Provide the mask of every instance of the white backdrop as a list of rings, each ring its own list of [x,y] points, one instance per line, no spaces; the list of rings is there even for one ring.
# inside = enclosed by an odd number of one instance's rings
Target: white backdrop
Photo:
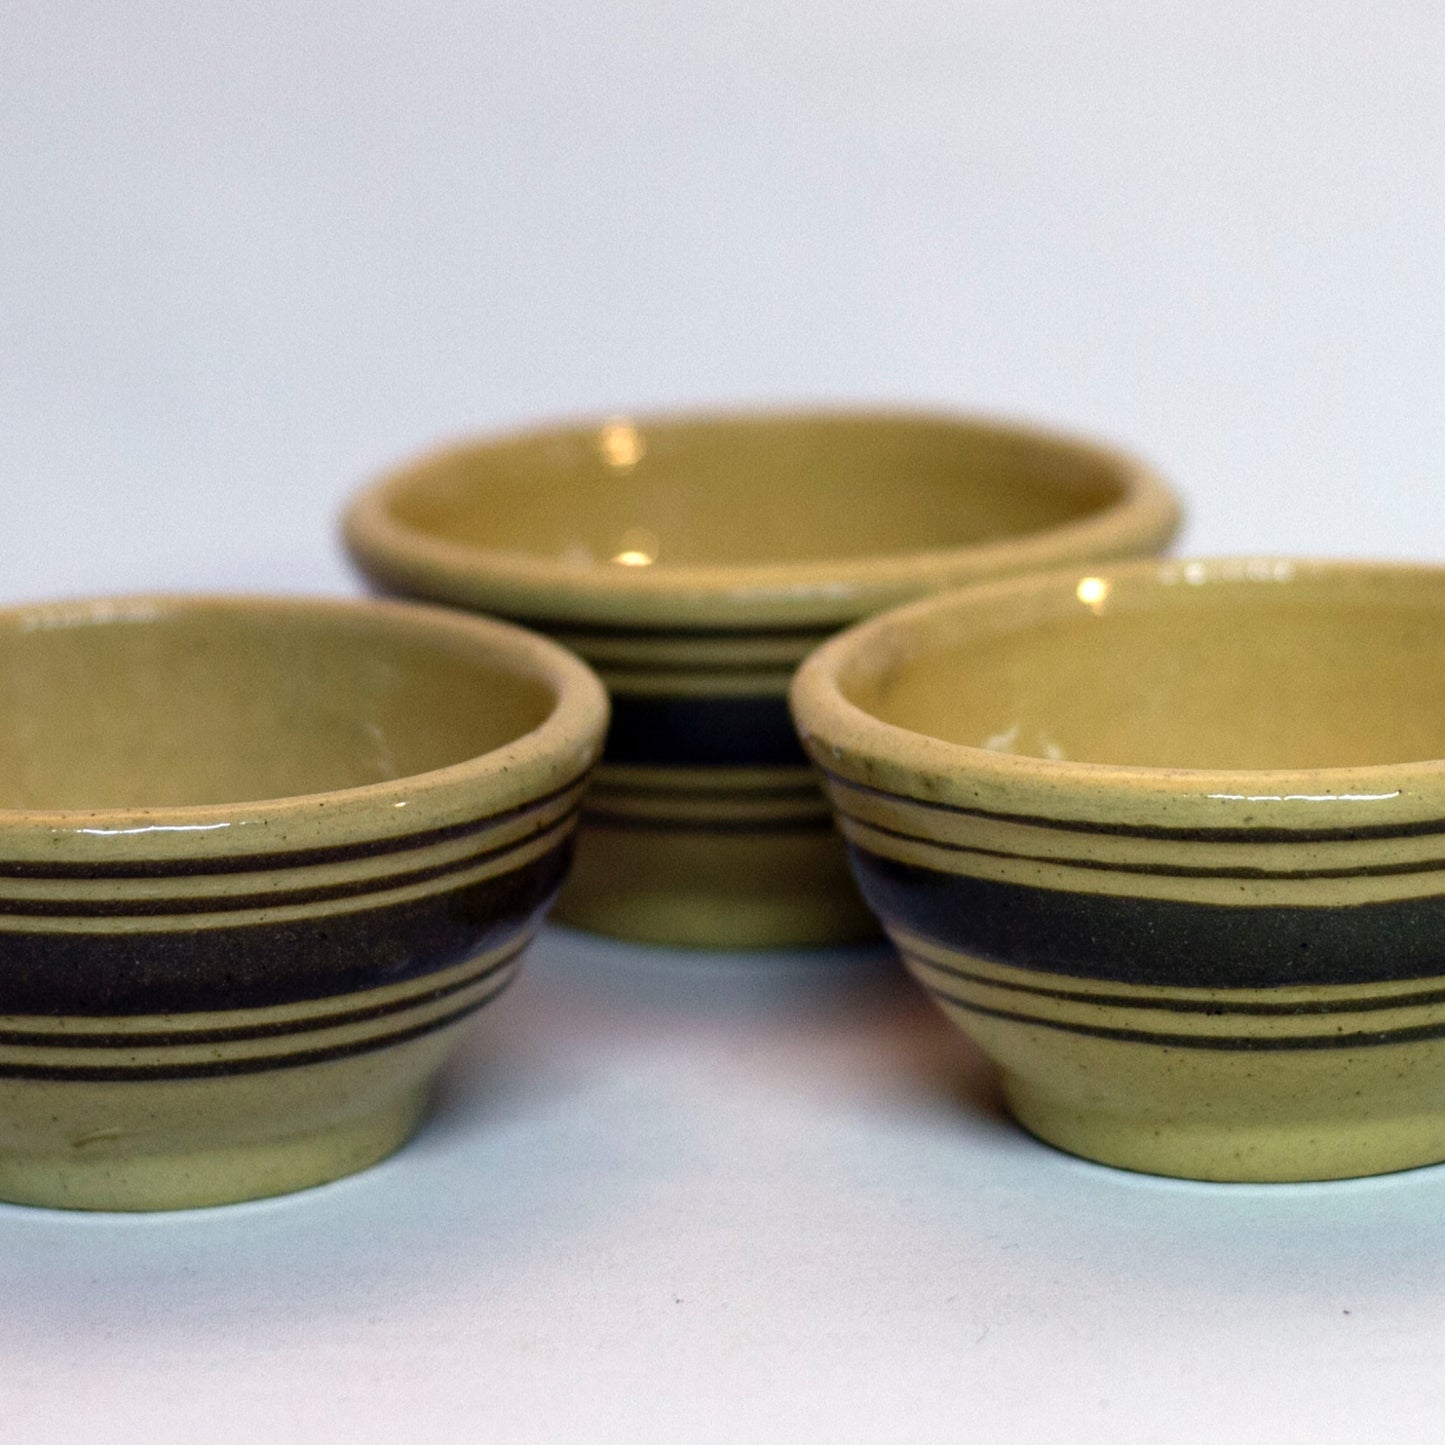
[[[0,16],[0,600],[155,588],[353,590],[332,526],[350,487],[437,438],[543,416],[739,401],[877,400],[983,408],[1104,434],[1150,456],[1191,503],[1186,549],[1439,557],[1445,552],[1445,18],[1425,3],[1053,3],[575,3],[7,1]],[[74,1217],[0,1207],[0,1417],[17,1440],[684,1441],[1031,1439],[1345,1441],[1370,1428],[1395,1440],[1433,1438],[1445,1399],[1441,1169],[1352,1184],[1272,1189],[1171,1184],[1093,1168],[1028,1141],[1000,1117],[984,1068],[878,953],[690,958],[553,931],[451,1073],[435,1118],[413,1147],[369,1175],[289,1200],[164,1218]]]

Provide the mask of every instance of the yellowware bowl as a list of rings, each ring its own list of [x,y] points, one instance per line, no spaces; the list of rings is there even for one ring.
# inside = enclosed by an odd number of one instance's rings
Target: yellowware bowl
[[[526,620],[572,647],[602,673],[614,705],[606,756],[585,811],[576,869],[557,911],[567,921],[621,936],[699,945],[763,945],[838,940],[873,931],[786,712],[787,681],[805,654],[839,627],[905,599],[963,582],[1055,564],[1153,551],[1168,541],[1178,520],[1174,500],[1140,464],[1103,448],[1022,428],[943,416],[822,414],[623,420],[547,430],[464,445],[419,462],[362,494],[346,516],[346,537],[359,564],[383,588]]]
[[[25,607],[0,613],[0,1199],[76,1208],[151,1209],[216,1203],[301,1188],[359,1169],[395,1149],[414,1128],[431,1082],[467,1017],[503,989],[565,871],[581,793],[605,732],[606,698],[594,675],[561,648],[506,625],[403,604],[201,599],[134,599]]]
[[[901,609],[835,638],[801,668],[792,703],[810,754],[824,774],[864,891],[916,976],[997,1063],[1015,1116],[1040,1137],[1095,1160],[1163,1174],[1223,1180],[1299,1180],[1379,1172],[1445,1160],[1445,568],[1255,561],[1128,564],[991,585]]]

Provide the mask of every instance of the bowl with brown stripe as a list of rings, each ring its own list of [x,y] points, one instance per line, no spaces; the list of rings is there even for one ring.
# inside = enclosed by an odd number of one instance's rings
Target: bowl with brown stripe
[[[1152,552],[1166,543],[1178,521],[1175,500],[1144,466],[1107,448],[1026,427],[952,416],[838,411],[626,418],[547,428],[458,445],[408,466],[365,491],[348,510],[344,531],[354,559],[381,589],[508,616],[563,640],[596,668],[610,691],[614,713],[605,756],[584,812],[576,867],[557,908],[561,919],[614,935],[690,945],[743,946],[835,941],[874,932],[786,709],[786,685],[802,657],[837,629],[885,607],[947,586],[1056,564]]]
[[[195,1206],[286,1192],[354,1172],[396,1149],[418,1124],[431,1081],[471,1016],[504,989],[566,870],[582,792],[605,732],[606,695],[586,666],[552,642],[504,624],[408,604],[307,600],[137,598],[26,606],[0,613],[0,1199],[64,1207],[135,1210]]]
[[[801,732],[837,812],[863,890],[917,978],[998,1065],[1011,1111],[1035,1135],[1088,1158],[1149,1172],[1217,1180],[1300,1180],[1371,1174],[1445,1159],[1445,568],[1249,559],[1114,565],[988,585],[902,608],[832,640],[801,668],[791,698]]]

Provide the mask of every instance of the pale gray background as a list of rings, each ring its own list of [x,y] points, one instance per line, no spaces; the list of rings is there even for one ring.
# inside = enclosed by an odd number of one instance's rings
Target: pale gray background
[[[986,408],[1104,434],[1148,454],[1190,499],[1189,550],[1445,555],[1445,19],[1428,3],[617,3],[4,3],[0,15],[0,600],[172,587],[352,590],[331,534],[338,503],[359,480],[443,436],[540,417],[693,403],[877,400]],[[555,932],[449,1076],[436,1118],[413,1147],[369,1175],[291,1200],[169,1218],[69,1217],[0,1207],[0,1417],[17,1440],[540,1441],[1338,1440],[1435,1438],[1445,1398],[1445,1171],[1301,1188],[1216,1188],[1153,1181],[1083,1165],[1022,1137],[999,1116],[985,1070],[879,954],[684,958]]]

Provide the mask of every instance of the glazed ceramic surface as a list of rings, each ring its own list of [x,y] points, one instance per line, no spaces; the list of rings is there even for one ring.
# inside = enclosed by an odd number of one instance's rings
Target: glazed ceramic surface
[[[1012,1111],[1037,1135],[1090,1158],[1138,1169],[1207,1179],[1292,1180],[1371,1173],[1445,1160],[1445,682],[1445,569],[1261,561],[1128,564],[992,585],[906,607],[835,638],[802,668],[792,706],[846,833],[861,886],[916,976],[999,1065]]]
[[[467,1018],[504,988],[565,871],[582,790],[605,731],[606,697],[592,673],[558,646],[505,625],[406,604],[302,601],[136,599],[20,608],[0,616],[0,1199],[82,1208],[147,1209],[215,1203],[300,1188],[361,1168],[396,1148],[416,1125],[430,1082]]]
[[[1015,427],[936,417],[835,414],[609,421],[479,442],[433,456],[365,492],[348,513],[345,535],[358,562],[381,587],[532,622],[576,650],[603,675],[614,705],[606,756],[587,805],[577,865],[558,915],[606,933],[687,944],[746,945],[838,940],[873,930],[786,710],[787,683],[801,658],[840,626],[902,600],[949,585],[1056,563],[1155,551],[1173,534],[1177,508],[1163,487],[1135,462],[1094,446]]]

